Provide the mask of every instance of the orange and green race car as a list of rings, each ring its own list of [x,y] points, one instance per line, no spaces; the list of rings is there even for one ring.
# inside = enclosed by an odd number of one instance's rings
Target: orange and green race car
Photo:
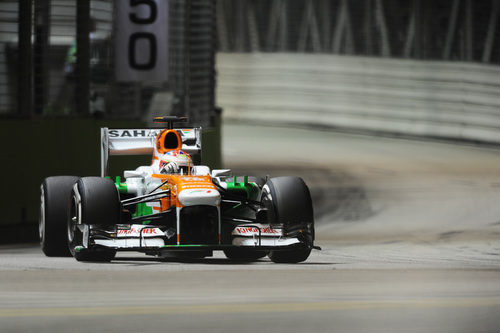
[[[242,176],[232,176],[229,169],[213,170],[206,166],[193,164],[193,157],[201,154],[201,128],[173,128],[173,123],[186,120],[179,117],[159,117],[156,121],[167,125],[162,128],[136,129],[101,129],[101,177],[54,176],[46,178],[41,185],[39,231],[42,250],[48,256],[62,256],[71,255],[80,261],[111,261],[118,251],[136,251],[160,257],[174,255],[198,258],[212,256],[213,251],[221,250],[231,260],[250,261],[267,256],[274,262],[296,263],[306,260],[314,246],[314,224],[312,203],[307,185],[298,177],[286,177],[266,178]],[[124,180],[117,176],[113,179],[107,175],[109,155],[152,154],[152,161],[150,165],[124,171]]]

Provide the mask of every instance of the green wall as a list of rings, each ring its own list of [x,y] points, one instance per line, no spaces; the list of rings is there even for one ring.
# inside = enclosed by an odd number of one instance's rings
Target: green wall
[[[0,129],[1,151],[0,168],[2,180],[0,227],[0,243],[35,240],[37,236],[37,230],[39,203],[39,187],[45,177],[57,175],[100,176],[100,127],[121,128],[136,128],[145,127],[144,123],[133,121],[113,121],[89,119],[73,119],[63,118],[45,119],[38,120],[0,119]],[[202,136],[203,145],[202,164],[208,165],[213,168],[220,167],[221,161],[219,125],[215,129],[203,129]],[[122,169],[134,169],[140,165],[148,165],[151,160],[151,156],[119,156],[110,161],[111,165],[110,175],[122,175]]]

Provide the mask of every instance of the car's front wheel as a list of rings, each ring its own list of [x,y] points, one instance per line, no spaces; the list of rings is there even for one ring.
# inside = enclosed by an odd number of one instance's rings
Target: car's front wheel
[[[42,250],[46,256],[62,257],[66,256],[70,256],[67,243],[65,229],[66,222],[68,218],[68,204],[73,184],[79,179],[75,176],[57,176],[45,178],[41,186],[39,225],[39,237]]]
[[[120,223],[120,217],[121,207],[118,192],[113,182],[109,179],[97,177],[85,177],[80,179],[73,186],[70,204],[69,215],[67,223],[67,236],[70,253],[79,261],[111,261],[115,256],[117,250],[98,246],[91,244],[90,236],[91,228],[113,225]]]
[[[280,263],[296,263],[304,261],[309,257],[314,239],[314,222],[312,202],[309,190],[304,181],[298,177],[277,177],[269,180],[264,187],[262,198],[264,204],[268,209],[271,223],[282,227],[285,232],[298,237],[303,241],[302,245],[292,249],[276,251],[270,251],[269,257],[273,262]]]

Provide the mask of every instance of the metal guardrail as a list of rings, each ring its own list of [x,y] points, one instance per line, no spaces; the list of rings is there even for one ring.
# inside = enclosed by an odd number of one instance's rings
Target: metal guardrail
[[[224,118],[229,119],[248,120],[279,123],[301,123],[352,129],[392,133],[500,143],[500,67],[491,65],[456,62],[405,60],[311,54],[271,53],[244,54],[240,53],[219,53],[217,61],[218,69],[218,103],[225,108]]]

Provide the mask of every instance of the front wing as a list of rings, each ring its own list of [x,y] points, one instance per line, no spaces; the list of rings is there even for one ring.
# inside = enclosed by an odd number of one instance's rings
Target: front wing
[[[108,249],[119,251],[132,251],[143,252],[150,254],[160,255],[167,252],[186,251],[215,250],[223,250],[231,248],[242,248],[259,251],[271,251],[288,250],[294,248],[313,247],[312,244],[307,244],[306,238],[299,235],[292,237],[283,236],[280,229],[272,229],[269,225],[256,224],[250,225],[238,226],[232,233],[232,244],[168,244],[172,236],[167,231],[163,231],[160,227],[145,225],[133,225],[126,229],[125,228],[119,229],[115,232],[92,229],[92,226],[87,225],[83,227],[90,230],[81,230],[88,238],[83,242],[84,246],[78,247],[76,251],[95,248]]]

